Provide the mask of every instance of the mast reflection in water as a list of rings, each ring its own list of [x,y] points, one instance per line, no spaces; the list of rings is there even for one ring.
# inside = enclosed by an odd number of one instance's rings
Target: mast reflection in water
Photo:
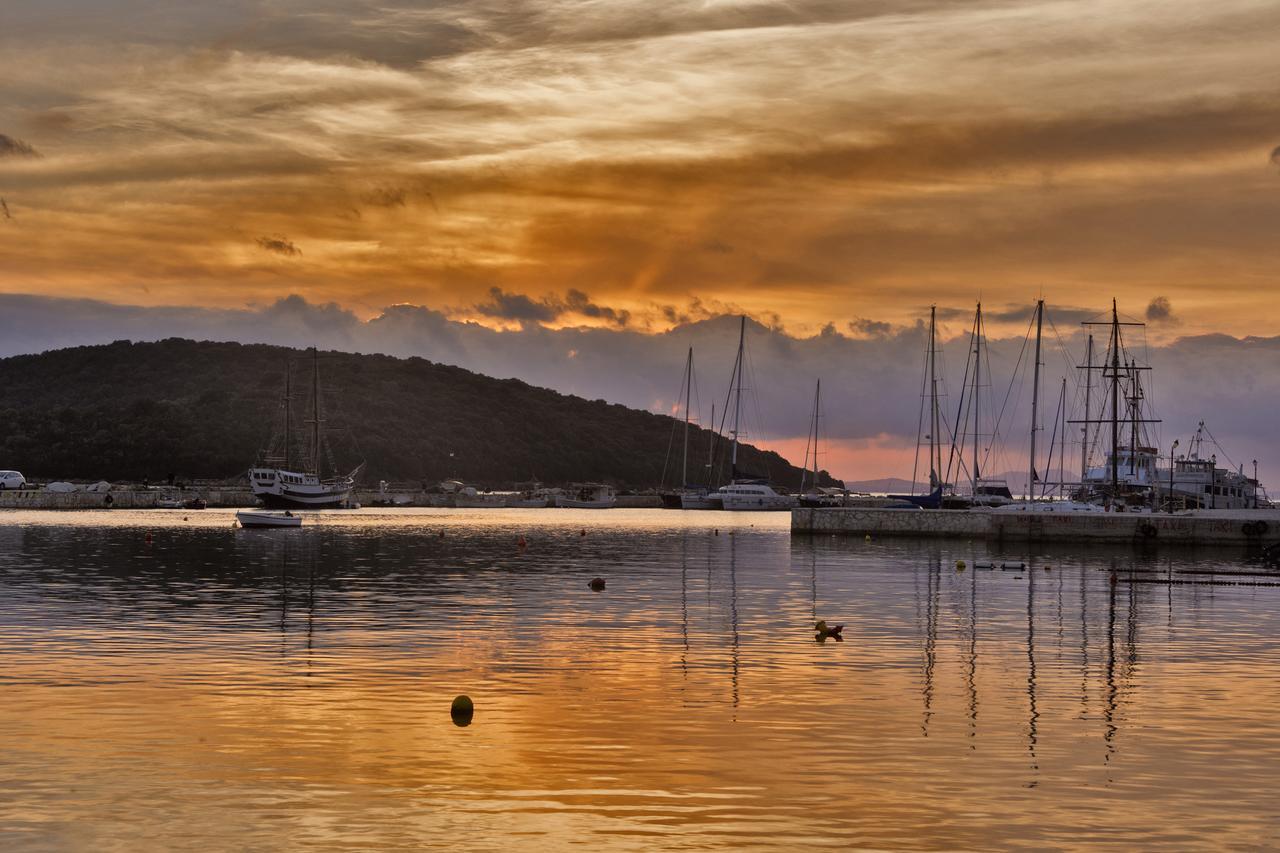
[[[1279,757],[1280,587],[1235,585],[1249,567],[1208,555],[1135,556],[1126,551],[985,553],[968,544],[790,538],[785,519],[727,519],[719,514],[487,510],[474,512],[365,512],[325,516],[296,531],[232,531],[229,514],[11,513],[0,528],[0,735],[7,746],[0,768],[0,834],[7,846],[112,848],[147,839],[153,845],[420,847],[481,836],[489,846],[556,849],[573,840],[595,849],[780,847],[802,838],[837,846],[983,847],[993,844],[1274,845],[1274,768]],[[476,700],[473,725],[454,728],[446,710],[459,692]],[[844,642],[814,642],[814,620],[845,623]],[[953,569],[976,560],[1026,562],[1023,571]],[[600,594],[586,588],[597,574],[609,582]]]

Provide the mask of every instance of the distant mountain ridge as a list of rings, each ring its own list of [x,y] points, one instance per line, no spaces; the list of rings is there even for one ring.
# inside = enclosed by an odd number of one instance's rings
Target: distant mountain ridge
[[[0,359],[0,468],[17,468],[33,479],[234,479],[243,475],[279,420],[286,364],[294,360],[294,395],[307,397],[310,357],[304,351],[275,346],[170,339],[152,343],[119,342]],[[534,480],[550,483],[600,481],[631,489],[678,485],[683,423],[670,417],[538,388],[515,379],[501,380],[421,359],[321,351],[319,365],[325,407],[339,469],[366,461],[364,481],[393,480],[431,483],[453,477],[493,488]],[[767,472],[776,484],[796,490],[802,472],[777,454],[743,444],[738,452],[740,469]],[[704,480],[711,432],[690,425],[691,480]],[[307,418],[308,399],[294,406],[296,417]],[[728,477],[726,454],[718,452],[717,469]],[[823,471],[823,484],[836,483]]]

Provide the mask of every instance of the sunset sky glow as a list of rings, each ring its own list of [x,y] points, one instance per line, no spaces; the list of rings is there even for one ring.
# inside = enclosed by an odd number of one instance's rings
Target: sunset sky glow
[[[7,0],[0,9],[0,199],[0,294],[45,301],[89,299],[155,314],[159,336],[172,312],[216,312],[229,337],[244,338],[226,318],[259,316],[292,295],[362,323],[418,308],[451,323],[473,323],[508,334],[488,339],[497,350],[529,335],[582,334],[581,326],[630,340],[743,311],[793,342],[833,334],[852,343],[909,334],[932,302],[955,310],[947,335],[963,335],[974,300],[993,305],[992,335],[1013,338],[1025,331],[1027,306],[1038,296],[1069,311],[1102,312],[1115,295],[1132,315],[1149,317],[1153,347],[1222,334],[1237,342],[1277,335],[1273,288],[1280,203],[1279,5],[1251,0],[1076,0],[707,2],[299,0],[229,0],[215,4],[148,0]],[[900,451],[883,447],[886,429],[867,427],[841,445],[857,475],[901,474]],[[71,344],[52,321],[4,352]],[[531,363],[528,379],[585,390]],[[654,406],[648,386],[619,401]]]

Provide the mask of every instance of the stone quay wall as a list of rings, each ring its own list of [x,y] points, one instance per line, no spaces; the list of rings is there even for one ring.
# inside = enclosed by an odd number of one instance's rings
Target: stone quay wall
[[[1078,512],[994,512],[987,510],[900,510],[865,508],[800,508],[792,510],[792,533],[922,537],[983,538],[990,541],[1021,541],[1108,542],[1147,544],[1170,543],[1191,545],[1212,544],[1237,544],[1262,547],[1280,543],[1280,510],[1207,510],[1173,514]]]

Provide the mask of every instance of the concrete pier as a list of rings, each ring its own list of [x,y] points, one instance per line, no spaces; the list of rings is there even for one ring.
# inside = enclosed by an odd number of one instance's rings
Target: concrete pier
[[[904,510],[864,508],[798,508],[792,510],[792,534],[825,534],[982,539],[995,542],[1008,541],[1108,542],[1153,545],[1163,543],[1192,545],[1225,544],[1262,547],[1280,543],[1280,510],[1202,510],[1171,514],[1084,512],[995,512],[988,510]]]

